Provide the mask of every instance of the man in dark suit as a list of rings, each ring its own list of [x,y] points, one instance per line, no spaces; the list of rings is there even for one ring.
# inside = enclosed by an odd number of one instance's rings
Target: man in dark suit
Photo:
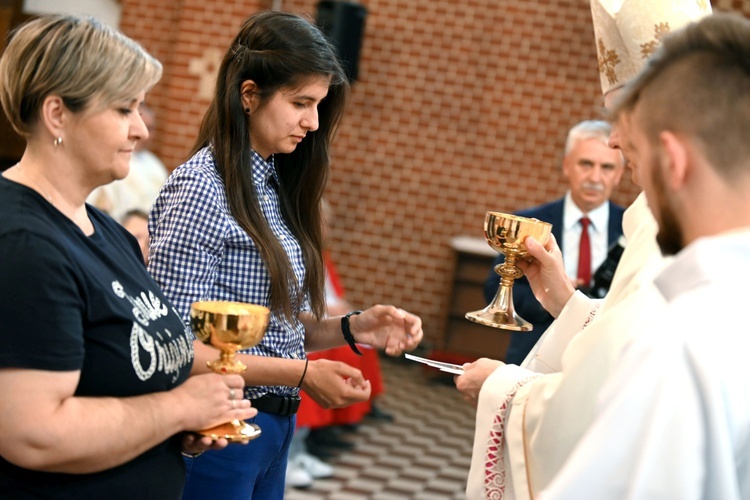
[[[624,160],[619,150],[611,149],[607,144],[611,126],[606,121],[588,120],[571,127],[566,140],[562,169],[569,183],[569,189],[563,198],[546,204],[515,212],[520,216],[538,219],[553,224],[552,232],[562,251],[567,274],[576,288],[588,292],[593,283],[593,276],[597,268],[605,262],[609,250],[622,234],[622,219],[624,208],[609,201],[612,191],[620,181],[624,168]],[[535,298],[525,277],[515,281],[513,287],[513,297],[515,309],[520,316],[534,325],[531,332],[513,332],[504,362],[519,365],[554,319]],[[484,287],[485,297],[488,303],[492,301],[499,286],[499,277],[493,267],[504,260],[501,253],[495,260]]]

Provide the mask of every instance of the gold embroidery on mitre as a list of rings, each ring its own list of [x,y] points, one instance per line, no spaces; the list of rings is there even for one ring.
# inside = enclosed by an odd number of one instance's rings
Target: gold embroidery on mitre
[[[711,11],[710,6],[710,2],[707,0],[697,0],[697,4],[700,10],[705,13],[710,13]]]
[[[664,37],[671,31],[670,28],[669,23],[660,23],[654,26],[654,40],[641,44],[641,54],[643,59],[646,59],[650,57],[656,49],[658,45]]]
[[[621,60],[615,49],[607,50],[601,37],[598,41],[599,53],[600,55],[598,59],[599,72],[606,74],[609,84],[614,84],[618,82],[618,78],[614,67],[621,62]]]

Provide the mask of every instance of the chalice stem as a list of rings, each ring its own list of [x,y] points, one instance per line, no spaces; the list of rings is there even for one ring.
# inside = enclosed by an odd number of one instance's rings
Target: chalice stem
[[[498,290],[492,302],[482,310],[467,313],[466,318],[472,321],[492,327],[518,331],[529,331],[533,328],[530,323],[519,316],[515,311],[513,302],[512,287],[514,280],[523,276],[523,272],[515,265],[517,256],[508,251],[505,263],[496,265],[495,270],[500,276],[500,282]]]
[[[506,259],[503,264],[496,266],[495,270],[501,277],[501,286],[506,285],[504,286],[512,287],[513,281],[522,277],[524,273],[516,266],[517,256],[510,252],[506,255]]]
[[[210,361],[206,364],[211,370],[217,373],[230,374],[241,374],[246,370],[247,366],[235,357],[235,353],[234,350],[226,349],[222,349],[220,353],[220,357],[218,360]]]

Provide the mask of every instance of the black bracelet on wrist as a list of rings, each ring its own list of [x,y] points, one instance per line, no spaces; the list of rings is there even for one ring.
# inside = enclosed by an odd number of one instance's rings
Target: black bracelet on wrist
[[[360,356],[363,355],[356,346],[356,342],[351,332],[350,327],[350,317],[353,315],[357,315],[362,313],[361,309],[350,312],[341,318],[341,328],[344,338],[349,345],[353,352]]]
[[[301,386],[304,380],[308,366],[309,360],[307,357],[305,360],[305,364],[304,368],[303,373],[297,386],[297,388],[301,388]]]

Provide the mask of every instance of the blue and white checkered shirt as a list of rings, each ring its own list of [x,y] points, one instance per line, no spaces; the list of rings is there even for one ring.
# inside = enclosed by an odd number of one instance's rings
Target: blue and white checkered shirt
[[[150,250],[149,271],[188,324],[190,305],[197,300],[229,300],[269,306],[270,281],[266,268],[254,243],[231,215],[223,183],[215,167],[213,156],[209,148],[204,148],[174,171],[162,187],[149,216]],[[303,256],[298,242],[286,225],[281,214],[277,189],[278,181],[272,157],[269,163],[253,151],[252,158],[252,175],[256,193],[266,220],[288,255],[299,284],[303,282],[305,275]],[[266,334],[259,345],[243,352],[264,356],[304,359],[304,327],[296,317],[302,311],[310,311],[309,297],[293,297],[295,320],[291,324],[284,317],[272,313]],[[253,399],[270,392],[283,395],[297,394],[297,388],[267,387],[252,387],[245,390],[246,397]]]

